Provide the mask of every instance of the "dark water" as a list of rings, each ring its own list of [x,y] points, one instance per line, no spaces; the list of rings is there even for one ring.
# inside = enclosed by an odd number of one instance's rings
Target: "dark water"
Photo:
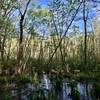
[[[47,75],[44,74],[42,80],[41,78],[41,83],[37,86],[32,85],[34,84],[28,84],[24,87],[26,88],[21,89],[21,100],[72,100],[71,91],[71,87],[70,82],[65,79],[62,84],[62,87],[60,91],[59,92],[58,94],[56,90],[55,92],[55,88],[54,85],[47,76]],[[89,83],[87,89],[88,89],[88,93],[87,94],[86,88],[86,84],[78,82],[76,86],[74,87],[76,91],[80,94],[79,95],[80,100],[94,100],[91,98],[91,94],[92,84]],[[13,89],[12,94],[13,98],[16,98],[17,94],[17,91],[14,91]],[[30,98],[32,99],[29,99]]]

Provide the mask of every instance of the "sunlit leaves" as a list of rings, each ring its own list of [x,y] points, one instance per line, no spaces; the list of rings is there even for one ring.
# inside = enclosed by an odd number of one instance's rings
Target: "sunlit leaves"
[[[34,17],[38,19],[38,20],[41,19],[47,18],[50,17],[50,14],[48,9],[44,8],[45,9],[37,9],[36,11],[32,11],[32,9],[30,9],[28,13],[29,15],[30,16],[34,18]]]
[[[2,15],[7,14],[12,10],[14,9],[16,4],[16,0],[1,0],[0,3],[0,14]]]

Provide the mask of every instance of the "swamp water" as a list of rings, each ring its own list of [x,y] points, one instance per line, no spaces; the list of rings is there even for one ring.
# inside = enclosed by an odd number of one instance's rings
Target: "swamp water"
[[[69,82],[66,78],[65,81],[63,81],[61,89],[58,94],[57,90],[56,92],[55,89],[55,84],[52,84],[52,83],[46,74],[44,74],[42,80],[41,78],[41,83],[37,86],[32,85],[34,84],[28,84],[24,87],[26,88],[22,88],[20,94],[21,92],[21,100],[73,100],[72,97],[71,93],[71,89],[70,80]],[[74,87],[77,92],[78,92],[79,96],[79,100],[94,100],[91,98],[91,94],[92,86],[91,84],[88,84],[87,90],[88,88],[88,94],[86,88],[86,84],[78,82],[76,86],[77,87]],[[18,92],[14,90],[12,91],[12,95],[14,99],[14,100],[18,100],[16,99],[17,93]]]

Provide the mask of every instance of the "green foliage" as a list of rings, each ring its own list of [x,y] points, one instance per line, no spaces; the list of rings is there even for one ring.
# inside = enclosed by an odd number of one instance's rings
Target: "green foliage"
[[[96,64],[96,70],[100,71],[100,64]]]
[[[0,82],[1,86],[6,84],[7,83],[11,83],[16,82],[16,78],[15,77],[7,76],[1,76],[0,78]]]
[[[0,67],[3,69],[15,68],[17,63],[16,59],[9,59],[8,61],[4,60],[5,61],[0,61]]]
[[[30,78],[26,75],[22,74],[19,78],[19,82],[22,84],[30,83],[31,82]]]

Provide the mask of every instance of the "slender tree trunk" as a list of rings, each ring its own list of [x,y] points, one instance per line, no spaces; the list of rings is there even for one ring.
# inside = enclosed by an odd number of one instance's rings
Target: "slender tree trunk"
[[[23,24],[24,16],[22,14],[20,21],[20,31],[19,42],[19,46],[18,59],[18,65],[23,57]]]
[[[62,66],[63,68],[65,65],[64,57],[62,45],[64,44],[61,44],[59,49],[60,49],[61,56]]]
[[[22,13],[19,7],[20,17],[21,17],[20,20],[20,30],[19,43],[19,48],[17,60],[18,62],[18,67],[21,67],[19,68],[18,69],[18,73],[21,74],[23,72],[21,72],[23,68],[22,64],[23,56],[23,22],[28,8],[28,6],[30,2],[30,0],[28,0],[28,1],[25,8],[24,13]]]
[[[10,57],[10,52],[11,54],[10,50],[11,52],[11,41],[8,48],[7,60],[8,61]]]
[[[0,37],[0,54],[2,50],[2,47],[1,36]],[[1,56],[0,55],[0,57],[1,57]]]
[[[3,62],[4,60],[4,49],[6,37],[6,35],[4,35],[3,40],[1,46],[1,58]]]
[[[54,35],[53,39],[54,49],[56,49],[56,40],[55,42],[56,37]],[[59,55],[56,51],[55,56],[56,60],[60,59],[59,58]]]
[[[84,40],[84,62],[86,66],[87,64],[87,25],[86,12],[86,0],[83,0],[83,14],[84,26],[84,35],[85,33]]]
[[[44,52],[43,47],[43,41],[41,39],[40,45],[40,49],[39,58],[40,62],[44,57],[44,53],[42,52]]]

